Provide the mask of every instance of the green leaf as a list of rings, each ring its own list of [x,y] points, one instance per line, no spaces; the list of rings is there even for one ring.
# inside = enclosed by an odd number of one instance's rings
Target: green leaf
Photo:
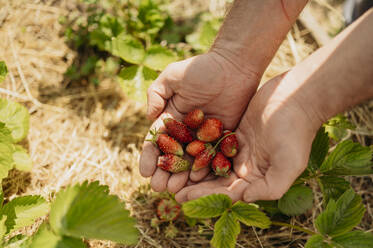
[[[4,198],[4,194],[1,186],[0,189],[0,210],[3,206]]]
[[[328,203],[330,199],[332,199],[337,200],[346,190],[350,189],[350,183],[343,179],[343,178],[331,176],[323,176],[318,179],[318,181],[319,185],[323,194],[323,201],[325,205]]]
[[[45,224],[43,224],[39,229],[38,231],[32,239],[29,248],[81,248],[85,248],[86,246],[80,238],[75,238],[63,236],[61,236],[54,234],[50,227]]]
[[[15,168],[19,170],[28,172],[31,171],[32,167],[32,161],[27,151],[22,147],[18,145],[14,145],[15,149],[13,153],[13,158],[15,166]]]
[[[278,202],[278,206],[282,213],[283,213],[289,216],[299,215],[302,214],[313,207],[313,194],[312,190],[308,187],[301,185],[295,185],[297,186],[292,186],[288,191]]]
[[[182,207],[184,214],[190,217],[195,218],[211,218],[219,216],[223,214],[225,210],[229,209],[232,205],[232,201],[227,195],[221,194],[213,194],[208,196],[207,196],[194,200],[184,203]]]
[[[244,224],[248,226],[253,226],[257,227],[262,228],[262,229],[267,228],[271,225],[271,221],[270,220],[264,213],[259,210],[257,206],[253,204],[249,204],[239,201],[233,205],[232,210],[233,213],[238,220]]]
[[[333,248],[329,244],[324,242],[324,239],[322,235],[317,234],[312,236],[307,240],[307,243],[305,244],[305,248]]]
[[[347,233],[332,239],[333,242],[339,245],[338,248],[372,248],[373,246],[373,237],[372,233],[367,233],[360,231],[354,231]]]
[[[166,18],[167,18],[165,14],[159,9],[157,4],[150,0],[142,0],[140,5],[139,8],[138,17],[138,21],[141,23],[137,23],[140,29],[144,31],[149,34],[153,35],[157,34],[164,25],[165,23]]]
[[[254,203],[260,206],[260,208],[261,208],[271,216],[273,216],[277,214],[281,213],[281,212],[278,207],[278,201],[274,200],[272,201],[257,201]]]
[[[234,248],[235,246],[237,237],[240,232],[240,225],[238,221],[233,213],[226,210],[223,214],[215,224],[214,229],[214,233],[213,237],[211,241],[211,245],[216,248]]]
[[[359,224],[363,217],[365,209],[360,196],[355,193],[352,189],[345,191],[345,193],[335,202],[332,198],[329,202],[326,208],[317,218],[315,222],[316,227],[319,232],[324,235],[329,235],[333,237],[339,235],[343,234],[350,231],[354,227]]]
[[[5,224],[5,222],[7,218],[7,216],[6,215],[2,215],[0,221],[0,241],[3,240],[3,239],[7,232],[7,228]]]
[[[98,181],[91,183],[85,182],[80,185],[71,186],[63,190],[58,193],[55,200],[52,205],[49,219],[51,226],[55,233],[78,238],[83,237],[89,239],[111,240],[112,241],[125,244],[136,244],[138,237],[138,231],[134,226],[137,221],[129,216],[129,211],[125,209],[125,204],[121,202],[117,196],[109,194],[109,190],[107,186],[101,186]]]
[[[313,171],[317,170],[320,167],[328,153],[329,147],[329,138],[326,132],[324,127],[321,127],[317,133],[315,138],[313,141],[309,160],[308,165],[309,168]]]
[[[346,129],[355,129],[355,126],[344,116],[340,114],[334,117],[329,120],[324,124],[325,130],[329,135],[332,138],[337,141],[339,141],[345,137],[346,137],[348,133]]]
[[[13,151],[14,149],[12,144],[2,143],[0,143],[0,181],[8,176],[8,172],[12,169],[14,164],[13,157]]]
[[[168,49],[159,45],[157,45],[150,47],[146,52],[146,53],[144,61],[144,65],[154,70],[164,70],[168,64],[177,61],[177,57],[175,53]]]
[[[25,138],[28,132],[29,128],[29,114],[27,109],[23,106],[15,102],[9,101],[10,100],[0,98],[0,122],[6,123],[4,124],[11,132],[14,142],[18,142]]]
[[[140,66],[131,66],[121,70],[118,77],[119,82],[123,90],[129,98],[141,102],[146,102],[147,97],[146,92],[147,94],[147,89],[153,81],[157,78],[158,74],[153,70],[146,67]]]
[[[0,142],[3,143],[13,143],[13,139],[11,133],[11,132],[5,125],[5,123],[1,122],[0,123]]]
[[[337,147],[331,153],[324,162],[321,167],[321,171],[327,174],[334,175],[359,175],[372,174],[373,172],[372,164],[371,160],[372,156],[372,152],[369,147],[365,147],[358,143],[355,143],[350,140],[346,140],[337,145]]]
[[[0,83],[2,83],[5,79],[7,75],[8,71],[7,67],[4,61],[0,61]]]
[[[6,224],[8,233],[33,224],[36,219],[41,217],[45,215],[49,212],[49,205],[44,198],[40,196],[34,195],[36,196],[28,196],[18,197],[5,204],[2,210],[1,209],[1,213],[7,216]]]
[[[111,50],[113,55],[121,57],[124,60],[130,63],[135,64],[140,64],[143,62],[145,55],[145,51],[143,46],[141,42],[132,37],[128,35],[121,35],[117,37],[112,39],[112,50]]]

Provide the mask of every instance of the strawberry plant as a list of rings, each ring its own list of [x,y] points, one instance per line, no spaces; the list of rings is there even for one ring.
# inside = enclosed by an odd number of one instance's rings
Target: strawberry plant
[[[248,204],[241,202],[233,204],[227,196],[221,194],[208,196],[185,203],[183,209],[185,215],[192,218],[214,218],[219,217],[215,224],[213,237],[211,241],[212,246],[219,248],[235,247],[235,242],[240,230],[240,223],[247,225],[262,228],[267,228],[271,225],[284,226],[299,230],[311,235],[306,244],[305,248],[331,248],[335,247],[342,248],[367,248],[372,247],[373,241],[372,233],[359,230],[353,230],[362,220],[365,210],[361,197],[355,193],[350,184],[344,177],[373,174],[372,159],[372,150],[350,140],[345,140],[338,143],[331,150],[329,145],[345,136],[346,128],[354,128],[344,116],[336,116],[323,125],[318,132],[313,142],[307,169],[303,173],[283,197],[277,201],[259,201],[254,204]],[[276,214],[292,217],[300,215],[308,211],[313,207],[314,193],[311,187],[313,183],[317,184],[323,196],[323,211],[318,214],[314,224],[315,231],[276,220]],[[265,212],[272,216],[271,220],[263,213]]]
[[[65,35],[72,48],[90,55],[82,61],[72,65],[65,74],[71,79],[76,80],[83,77],[88,77],[89,81],[97,83],[102,79],[109,76],[117,79],[127,95],[136,100],[143,102],[146,98],[146,89],[154,79],[158,76],[158,72],[162,70],[170,63],[179,59],[176,52],[166,45],[160,45],[162,33],[174,23],[159,1],[146,0],[138,1],[112,1],[99,0],[95,1],[85,1],[85,16],[70,16],[70,20],[62,20],[66,27]]]

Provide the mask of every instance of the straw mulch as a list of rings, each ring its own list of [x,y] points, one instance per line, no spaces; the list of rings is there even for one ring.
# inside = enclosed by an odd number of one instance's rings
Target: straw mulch
[[[138,224],[141,234],[140,243],[135,247],[208,247],[212,232],[212,223],[199,227],[188,227],[182,217],[173,224],[180,230],[174,240],[164,237],[164,226],[160,225],[160,232],[150,226],[150,220],[155,217],[154,204],[159,198],[159,194],[152,193],[146,185],[149,181],[140,176],[138,170],[138,161],[142,141],[150,123],[145,117],[145,106],[129,101],[114,81],[105,80],[97,87],[85,82],[72,85],[64,77],[64,73],[77,55],[65,43],[62,33],[62,27],[58,21],[59,17],[67,14],[76,4],[76,0],[0,0],[0,38],[0,60],[6,60],[10,74],[0,88],[0,95],[22,103],[27,106],[31,115],[31,127],[25,146],[28,148],[34,164],[33,172],[29,173],[11,172],[11,177],[3,182],[3,187],[7,197],[25,194],[39,194],[50,199],[51,193],[67,185],[86,180],[98,180],[103,184],[107,184],[112,192],[128,202],[134,216],[138,218]],[[289,69],[314,51],[318,47],[308,32],[298,22],[288,35],[264,76],[264,81]],[[274,228],[264,231],[243,227],[236,247],[302,247],[307,236],[294,230]],[[354,134],[361,143],[369,145],[373,131],[373,120],[371,115],[373,104],[356,108],[351,114],[351,118],[359,127]],[[372,177],[354,179],[355,189],[361,193],[366,201],[368,210],[362,228],[369,229],[372,222],[372,202],[367,200],[373,199]],[[172,2],[170,8],[175,8],[174,14],[193,15],[193,0]],[[209,4],[199,4],[194,11],[208,8],[219,15],[224,14],[224,1],[211,0]],[[311,228],[315,216],[310,212],[306,215],[290,220],[295,224]],[[121,247],[110,242],[90,241],[90,247]],[[316,213],[321,209],[320,196],[317,192],[315,198]],[[38,224],[23,231],[30,233],[36,229]]]

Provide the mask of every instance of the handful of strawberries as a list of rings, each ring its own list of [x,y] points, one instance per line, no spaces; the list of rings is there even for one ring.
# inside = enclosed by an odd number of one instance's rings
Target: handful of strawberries
[[[167,118],[163,120],[168,133],[164,133],[151,130],[152,137],[151,141],[158,146],[158,147],[164,154],[159,157],[157,166],[169,172],[176,173],[188,170],[191,164],[189,161],[183,158],[184,154],[183,145],[188,154],[194,157],[192,166],[192,170],[196,171],[209,166],[210,164],[216,175],[221,176],[228,176],[230,170],[232,165],[230,159],[237,155],[238,149],[238,142],[235,133],[228,130],[223,131],[223,123],[219,120],[215,118],[211,118],[205,119],[203,111],[199,109],[195,109],[187,114],[182,123],[171,118]]]

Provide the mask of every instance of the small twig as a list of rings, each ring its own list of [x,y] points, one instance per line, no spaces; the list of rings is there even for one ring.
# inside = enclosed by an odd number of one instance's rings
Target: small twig
[[[256,231],[254,227],[252,225],[252,228],[254,232],[257,239],[258,240],[261,247],[262,248],[264,248],[262,243],[258,236]]]

